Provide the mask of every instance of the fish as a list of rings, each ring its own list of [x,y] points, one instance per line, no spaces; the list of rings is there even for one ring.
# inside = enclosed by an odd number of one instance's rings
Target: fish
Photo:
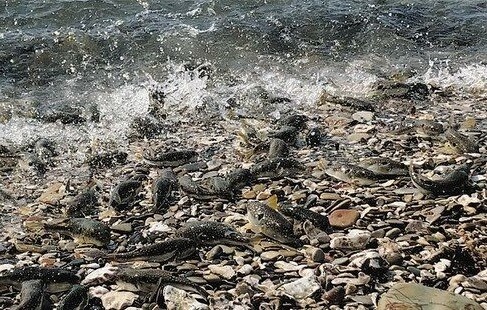
[[[93,214],[97,203],[98,203],[98,193],[95,185],[83,191],[77,195],[70,201],[67,203],[66,210],[66,215],[70,217],[82,217]]]
[[[140,260],[152,262],[160,262],[158,263],[166,262],[172,259],[176,259],[180,260],[190,256],[196,252],[196,244],[195,240],[186,238],[174,238],[161,242],[145,246],[129,252],[123,253],[106,254],[106,259],[117,261],[133,261]]]
[[[220,244],[241,246],[249,248],[248,243],[249,240],[231,226],[224,223],[211,221],[192,221],[186,223],[177,230],[176,235],[178,237],[192,239],[199,245],[216,245]]]
[[[172,191],[177,190],[178,184],[177,177],[171,169],[165,169],[158,178],[153,184],[152,188],[153,202],[153,212],[164,212],[168,209],[171,198]]]
[[[277,179],[285,177],[293,177],[304,172],[305,172],[306,168],[303,164],[296,160],[291,158],[283,157],[274,158],[265,160],[259,163],[253,165],[250,170],[255,179],[262,178],[266,178]]]
[[[379,178],[389,178],[399,176],[408,176],[408,167],[402,163],[385,157],[374,157],[372,158],[368,158],[360,161],[357,166],[364,168],[371,171]]]
[[[306,124],[309,119],[307,116],[300,114],[292,114],[288,116],[281,119],[280,119],[278,123],[282,126],[291,126],[301,130],[306,128]]]
[[[102,247],[107,245],[110,243],[111,237],[110,228],[106,225],[99,221],[87,218],[70,218],[53,221],[55,222],[47,222],[43,223],[43,228],[48,231],[54,231],[71,236],[74,239],[75,243],[82,244],[91,244]]]
[[[298,206],[294,206],[287,204],[282,204],[278,210],[283,214],[287,216],[295,219],[299,221],[303,221],[308,220],[316,227],[326,232],[330,227],[330,225],[328,217],[321,214],[305,208]]]
[[[124,268],[120,268],[115,276],[116,280],[132,283],[150,283],[154,284],[161,283],[167,284],[183,289],[192,291],[201,295],[206,298],[208,294],[200,285],[193,282],[183,277],[175,275],[172,273],[164,270],[158,269],[146,269]]]
[[[268,158],[270,159],[282,157],[285,157],[289,155],[289,148],[287,144],[284,140],[276,138],[274,138],[269,141]]]
[[[285,218],[282,214],[266,205],[259,202],[251,202],[246,205],[247,211],[247,218],[252,225],[259,229],[261,233],[270,238],[285,244],[295,247],[300,247],[304,244],[293,233],[293,224]]]
[[[365,185],[369,185],[373,184],[377,182],[379,178],[376,174],[369,170],[356,165],[349,164],[345,163],[339,163],[327,166],[325,172],[328,176],[332,177],[341,181],[362,186]]]
[[[406,124],[401,126],[401,128],[397,129],[392,132],[393,135],[401,135],[410,133],[415,132],[419,137],[426,138],[436,138],[440,135],[444,133],[445,129],[442,123],[433,120],[425,119],[410,119],[406,121]]]
[[[90,298],[88,292],[88,287],[83,285],[73,285],[70,291],[62,298],[57,307],[58,310],[82,310],[86,307],[88,303]]]
[[[415,172],[411,161],[409,168],[409,172],[412,182],[416,187],[424,192],[433,194],[434,195],[456,195],[464,193],[469,186],[469,178],[470,164],[466,164],[462,165],[450,173],[446,175],[443,179],[436,180],[432,180],[421,175]]]
[[[33,280],[41,280],[46,286],[46,292],[58,292],[70,289],[73,284],[79,283],[80,279],[76,274],[68,270],[57,268],[31,267],[23,267],[19,268],[16,268],[0,273],[0,285],[11,285],[18,288],[22,282]]]
[[[42,279],[35,279],[33,280],[27,280],[22,282],[21,291],[21,300],[19,304],[12,309],[19,310],[41,310],[43,305],[45,289],[45,285]]]
[[[281,128],[276,131],[269,134],[269,138],[277,138],[282,140],[286,142],[287,143],[294,144],[296,141],[300,129],[297,128],[293,126],[282,126]]]
[[[458,154],[473,153],[479,153],[479,148],[478,144],[467,136],[460,133],[450,128],[445,132],[445,136],[447,140],[447,145],[453,152]]]
[[[142,180],[135,178],[131,178],[122,181],[115,186],[111,193],[109,204],[111,206],[115,209],[120,211],[128,208],[133,206],[142,187]]]
[[[193,150],[181,150],[165,151],[158,149],[153,150],[148,150],[144,152],[143,156],[146,161],[150,164],[160,167],[176,167],[197,161],[198,157],[198,153]]]

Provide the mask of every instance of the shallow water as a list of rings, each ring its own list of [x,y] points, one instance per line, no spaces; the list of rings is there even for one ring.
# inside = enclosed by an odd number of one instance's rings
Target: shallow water
[[[99,139],[122,139],[132,117],[146,113],[148,105],[148,88],[155,84],[167,94],[166,104],[174,109],[202,107],[218,111],[224,109],[229,98],[240,97],[240,110],[251,113],[259,88],[277,96],[290,98],[298,108],[311,107],[323,89],[333,93],[367,98],[372,83],[381,78],[398,74],[442,88],[452,89],[460,96],[485,97],[487,82],[487,32],[485,28],[487,5],[484,1],[470,1],[463,3],[452,1],[165,1],[42,1],[15,1],[7,0],[0,11],[0,100],[7,106],[18,105],[18,98],[42,109],[59,106],[78,106],[88,114],[92,106],[100,112],[100,123],[89,122],[80,126],[46,124],[18,113],[6,123],[0,125],[0,143],[24,144],[40,135],[77,142]],[[213,69],[209,78],[186,69],[205,63]]]

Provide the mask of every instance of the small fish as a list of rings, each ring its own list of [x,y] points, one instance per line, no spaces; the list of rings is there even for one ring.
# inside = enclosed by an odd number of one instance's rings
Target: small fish
[[[299,221],[309,220],[314,226],[326,232],[330,227],[329,221],[327,216],[325,216],[313,211],[299,206],[294,206],[284,204],[280,206],[279,211],[285,215],[293,218]]]
[[[274,158],[285,157],[289,155],[289,148],[287,144],[284,140],[276,138],[270,140],[269,144],[268,157],[270,159]]]
[[[167,169],[162,172],[158,179],[154,182],[152,187],[153,201],[153,212],[163,212],[167,211],[171,197],[172,191],[177,190],[178,184],[177,177],[171,169]]]
[[[364,168],[373,172],[377,177],[382,178],[388,178],[398,176],[404,176],[408,175],[408,170],[407,166],[400,162],[393,160],[389,158],[381,157],[376,157],[372,158],[368,158],[360,161],[357,166]]]
[[[80,278],[74,273],[70,271],[62,269],[56,268],[30,267],[20,267],[22,268],[17,268],[4,272],[0,274],[0,284],[11,285],[15,285],[21,283],[25,281],[34,280],[42,280],[44,284],[63,283],[74,284],[79,282]]]
[[[453,171],[447,175],[443,179],[437,180],[432,180],[414,172],[413,166],[411,161],[409,168],[409,173],[413,184],[422,191],[436,195],[456,195],[461,194],[468,188],[469,184],[469,177],[470,165],[466,164],[461,166]]]
[[[445,136],[448,142],[448,145],[453,152],[458,154],[473,153],[479,153],[479,147],[477,143],[473,141],[468,137],[450,128],[445,132]]]
[[[247,204],[247,215],[249,222],[260,230],[266,236],[282,243],[295,247],[299,247],[303,245],[302,241],[297,238],[293,233],[293,225],[282,214],[266,205],[259,202],[251,202]]]
[[[296,141],[297,136],[299,132],[299,129],[293,126],[283,126],[278,130],[274,132],[269,134],[269,138],[277,138],[282,140],[286,142],[287,143],[294,144]]]
[[[323,136],[319,128],[315,127],[315,128],[310,129],[306,136],[306,142],[308,146],[312,146],[311,147],[320,145],[323,138]]]
[[[197,161],[198,155],[197,151],[191,150],[178,150],[166,152],[157,149],[155,150],[147,150],[143,155],[144,159],[149,163],[161,167],[177,167],[189,163]]]
[[[218,176],[213,177],[202,180],[197,181],[193,181],[191,177],[184,175],[179,178],[178,182],[182,191],[187,195],[195,199],[200,200],[211,200],[219,198],[232,199],[233,195],[232,191],[228,182],[225,178]]]
[[[109,205],[118,210],[123,210],[133,206],[138,195],[142,187],[142,181],[134,178],[129,178],[128,180],[124,180],[119,183],[115,187],[112,191],[110,198]]]
[[[186,238],[174,238],[158,243],[153,244],[125,253],[120,253],[108,254],[106,258],[117,261],[133,261],[140,260],[152,262],[166,262],[173,259],[181,260],[190,256],[196,252],[196,244],[195,240]]]
[[[298,161],[294,159],[290,158],[283,158],[282,157],[278,158],[268,159],[254,165],[249,169],[254,177],[255,178],[263,178],[267,177],[273,179],[277,179],[285,177],[293,177],[305,171],[306,167]]]
[[[444,126],[440,123],[433,120],[425,119],[411,119],[406,121],[408,122],[400,128],[391,132],[395,135],[401,135],[410,133],[415,132],[419,137],[426,138],[436,138],[444,132]]]
[[[13,309],[17,310],[41,310],[43,303],[44,299],[45,285],[42,280],[38,279],[33,280],[27,280],[22,282],[21,293],[21,300],[18,306]]]
[[[72,218],[59,220],[52,223],[44,223],[44,228],[48,231],[56,231],[70,236],[74,239],[75,243],[82,244],[91,244],[102,247],[107,245],[110,242],[111,236],[109,227],[101,222],[87,218]]]
[[[146,269],[124,268],[120,268],[116,275],[116,279],[126,282],[133,283],[151,283],[155,284],[160,283],[168,284],[179,288],[192,291],[201,295],[206,298],[208,294],[200,285],[193,282],[183,277],[175,275],[172,273],[164,270],[158,269]]]
[[[291,126],[301,130],[306,128],[306,122],[310,119],[306,116],[301,114],[292,114],[279,120],[279,124],[283,126]]]
[[[354,110],[365,111],[375,112],[375,104],[372,102],[356,98],[350,97],[342,97],[336,96],[323,92],[319,99],[318,105],[322,105],[326,103],[331,103],[343,106],[348,107]]]
[[[224,223],[211,221],[192,221],[186,223],[176,231],[176,236],[184,238],[188,238],[194,240],[197,244],[208,245],[226,244],[229,245],[240,245],[248,248],[248,239],[238,232],[232,227]]]
[[[71,290],[67,294],[67,295],[62,298],[57,307],[58,310],[83,310],[87,305],[89,301],[88,287],[81,285],[74,285]]]
[[[344,163],[340,163],[329,166],[324,170],[327,175],[344,182],[350,183],[362,186],[374,184],[379,178],[371,171],[367,169],[354,165]]]
[[[254,179],[253,175],[249,169],[240,168],[232,171],[228,173],[225,177],[227,181],[230,188],[234,190],[239,190],[243,187],[250,184]]]
[[[431,120],[424,119],[422,120],[416,120],[414,123],[414,128],[417,134],[422,137],[436,137],[444,132],[444,128],[442,124],[438,122]]]
[[[66,214],[70,217],[82,217],[93,214],[97,203],[98,203],[98,193],[95,186],[87,189],[76,196],[67,204],[66,209]]]

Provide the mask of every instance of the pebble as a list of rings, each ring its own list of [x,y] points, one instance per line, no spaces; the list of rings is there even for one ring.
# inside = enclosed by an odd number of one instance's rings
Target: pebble
[[[370,232],[366,231],[353,229],[346,236],[336,237],[331,239],[330,244],[331,249],[340,249],[357,250],[364,249],[371,236]]]
[[[281,290],[287,295],[295,299],[303,299],[311,295],[315,292],[321,288],[321,286],[316,276],[307,276],[291,282],[284,284],[278,288]]]
[[[325,254],[323,250],[319,248],[313,247],[311,247],[307,249],[306,252],[313,262],[322,263],[325,261]]]
[[[230,266],[213,265],[209,265],[208,267],[210,271],[214,274],[218,275],[228,280],[234,277],[236,273],[234,269]]]
[[[481,306],[474,301],[466,297],[460,295],[415,283],[397,283],[384,294],[381,297],[378,304],[377,310],[390,310],[393,304],[395,309],[422,310],[439,310],[458,309],[483,310]]]
[[[132,232],[132,225],[129,223],[123,223],[119,224],[115,224],[110,227],[110,229],[116,232],[124,233],[128,233]]]
[[[349,210],[339,209],[341,210],[336,210],[334,211],[328,216],[330,224],[332,227],[341,228],[346,228],[354,225],[357,220],[360,216],[359,212],[355,210]]]
[[[110,310],[116,310],[125,309],[133,304],[136,299],[137,301],[138,295],[131,292],[119,291],[111,291],[101,296],[102,303],[105,309]]]
[[[166,285],[163,290],[163,294],[167,309],[174,309],[197,310],[205,310],[209,309],[208,305],[202,303],[198,301],[192,296],[187,292],[181,289],[179,289],[169,285]]]

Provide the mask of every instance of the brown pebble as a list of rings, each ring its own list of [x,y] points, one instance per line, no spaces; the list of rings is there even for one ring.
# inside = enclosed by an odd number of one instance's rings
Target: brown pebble
[[[346,228],[354,225],[355,223],[358,219],[360,215],[359,211],[353,210],[346,210],[340,209],[334,211],[328,216],[330,224],[333,227],[342,228]]]

